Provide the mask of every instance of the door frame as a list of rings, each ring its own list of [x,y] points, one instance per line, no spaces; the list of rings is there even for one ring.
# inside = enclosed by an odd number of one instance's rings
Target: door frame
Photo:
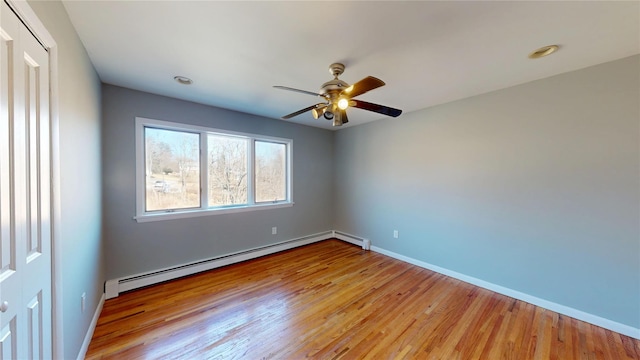
[[[51,259],[52,329],[52,340],[53,358],[64,359],[64,351],[62,313],[62,278],[61,267],[56,264],[62,264],[61,257],[60,226],[61,222],[60,185],[59,125],[58,108],[58,48],[57,43],[29,5],[26,0],[5,0],[16,13],[20,19],[48,51],[49,65],[49,106],[51,159],[51,212],[52,216],[51,245]]]

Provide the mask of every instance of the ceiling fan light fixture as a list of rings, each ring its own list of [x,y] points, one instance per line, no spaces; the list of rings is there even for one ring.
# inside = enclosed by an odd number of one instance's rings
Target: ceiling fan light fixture
[[[340,98],[337,104],[338,108],[342,110],[344,110],[348,108],[349,106],[349,100],[343,97],[344,98]]]
[[[333,119],[333,124],[331,124],[335,127],[338,126],[342,126],[343,124],[341,113],[342,112],[338,111],[333,115],[335,115]]]
[[[315,118],[313,119],[317,119],[325,113],[327,107],[326,105],[322,106],[322,105],[312,110],[312,116]]]
[[[329,103],[325,109],[325,110],[323,115],[325,119],[329,120],[333,120],[337,113],[339,112],[335,103]]]

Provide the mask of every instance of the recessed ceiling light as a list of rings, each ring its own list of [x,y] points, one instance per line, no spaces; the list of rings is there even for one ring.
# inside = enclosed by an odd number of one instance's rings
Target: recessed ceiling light
[[[190,85],[194,82],[191,79],[183,76],[176,76],[175,75],[174,80],[181,84],[186,85]]]
[[[559,49],[559,45],[549,45],[540,48],[530,53],[528,57],[532,59],[535,59],[547,56],[555,52]]]

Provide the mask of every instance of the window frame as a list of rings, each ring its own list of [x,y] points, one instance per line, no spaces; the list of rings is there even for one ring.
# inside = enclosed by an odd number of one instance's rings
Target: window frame
[[[289,207],[294,205],[292,197],[292,176],[293,170],[292,166],[293,140],[291,139],[239,132],[182,123],[171,122],[140,117],[135,117],[135,139],[136,153],[135,160],[136,188],[136,214],[133,218],[138,222],[146,222],[205,216]],[[160,129],[193,133],[199,134],[200,169],[200,207],[195,208],[146,211],[145,140],[145,129],[148,127]],[[209,207],[208,202],[209,173],[208,168],[208,134],[243,138],[248,140],[247,151],[247,204]],[[256,202],[255,195],[256,191],[255,168],[255,141],[261,141],[282,144],[286,146],[285,154],[286,176],[286,196],[285,200],[269,202]]]

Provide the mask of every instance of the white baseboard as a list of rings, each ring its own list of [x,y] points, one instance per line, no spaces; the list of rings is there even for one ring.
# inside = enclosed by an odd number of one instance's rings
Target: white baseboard
[[[355,245],[362,246],[363,246],[364,241],[365,239],[361,237],[343,232],[335,230],[333,232],[333,236],[338,239]]]
[[[604,318],[579,310],[559,304],[508,288],[466,275],[428,263],[395,253],[376,246],[372,246],[371,250],[396,259],[454,278],[488,290],[520,300],[585,322],[638,339],[640,339],[640,329]]]
[[[92,338],[100,315],[105,301],[105,294],[103,294],[94,313],[94,315],[88,329],[78,355],[77,360],[81,360],[85,359],[86,353],[90,344]]]
[[[108,280],[105,285],[106,299],[118,297],[119,293],[198,273],[220,267],[252,259],[321,241],[333,237],[333,230],[289,240],[274,244],[216,257],[195,262],[130,276],[116,279]]]
[[[117,297],[122,292],[166,281],[263,256],[325,240],[331,238],[335,238],[362,247],[366,239],[361,237],[335,230],[325,232],[294,239],[271,245],[222,256],[210,259],[117,279],[108,280],[105,285],[106,299]],[[495,284],[390,251],[376,246],[371,246],[371,250],[414,265],[431,270],[480,287],[583,321],[635,338],[640,340],[640,329],[591,314]],[[85,352],[91,337],[85,340],[86,344],[80,354]],[[90,329],[92,334],[96,324]],[[93,321],[97,322],[97,315]]]

